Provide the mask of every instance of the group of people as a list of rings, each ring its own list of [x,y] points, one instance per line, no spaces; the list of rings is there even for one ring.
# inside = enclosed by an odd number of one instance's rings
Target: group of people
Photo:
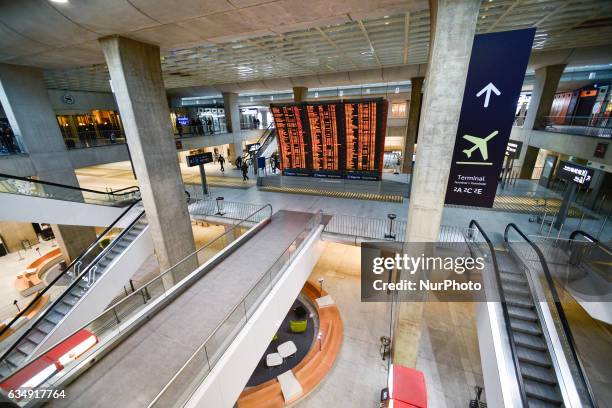
[[[176,124],[176,128],[180,138],[185,132],[184,127],[188,127],[187,131],[193,135],[214,134],[214,128],[212,118],[208,118],[200,119],[200,116],[195,118],[191,118],[189,124],[184,126],[177,119]]]
[[[10,154],[17,153],[19,149],[18,148],[15,137],[12,130],[9,126],[4,126],[0,123],[0,153],[5,153]]]

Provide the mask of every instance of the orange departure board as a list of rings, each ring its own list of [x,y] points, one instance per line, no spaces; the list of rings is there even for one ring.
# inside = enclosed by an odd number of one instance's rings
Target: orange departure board
[[[328,104],[324,105],[310,105],[306,106],[312,147],[313,163],[312,167],[315,172],[320,170],[335,171],[340,171],[339,160],[339,148],[337,118],[337,106],[333,104]]]
[[[376,114],[377,106],[375,102],[368,102],[364,103],[353,103],[345,105],[346,151],[346,169],[349,171],[373,171],[377,169],[376,157],[376,124],[377,126]]]
[[[291,104],[287,105],[274,104],[270,106],[275,122],[278,138],[280,162],[283,175],[357,179],[368,180],[379,180],[382,173],[385,134],[386,130],[387,101],[381,99],[376,100],[338,101],[331,102]]]
[[[302,121],[302,107],[297,105],[292,105],[288,106],[272,106],[271,109],[275,122],[279,146],[281,162],[281,169],[300,169],[304,170],[309,168],[307,160],[307,147],[304,127]]]

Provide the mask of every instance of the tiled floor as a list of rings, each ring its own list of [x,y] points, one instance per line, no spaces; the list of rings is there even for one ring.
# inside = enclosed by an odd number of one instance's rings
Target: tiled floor
[[[389,336],[390,303],[361,303],[360,298],[360,248],[328,242],[310,278],[314,283],[320,277],[324,277],[324,287],[334,299],[340,310],[344,326],[344,339],[338,360],[329,375],[315,391],[297,406],[303,408],[336,407],[340,408],[377,406],[382,388],[386,386],[387,376],[387,361],[383,361],[379,353],[381,336]],[[422,330],[417,356],[417,369],[423,371],[428,388],[429,406],[437,408],[452,407],[466,407],[473,396],[473,385],[483,385],[475,321],[475,308],[473,304],[463,303],[425,303]]]

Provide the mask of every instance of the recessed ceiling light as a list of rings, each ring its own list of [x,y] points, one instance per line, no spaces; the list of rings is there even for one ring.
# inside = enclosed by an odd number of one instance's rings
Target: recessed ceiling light
[[[68,0],[48,0],[53,3],[64,4],[66,4],[70,1]]]

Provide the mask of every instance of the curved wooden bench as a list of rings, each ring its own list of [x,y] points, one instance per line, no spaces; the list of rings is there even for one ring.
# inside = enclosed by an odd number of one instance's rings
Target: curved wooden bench
[[[331,369],[339,353],[343,338],[343,326],[339,311],[336,305],[323,308],[319,308],[315,300],[328,294],[324,291],[320,291],[316,285],[307,281],[301,292],[311,300],[311,304],[316,308],[319,316],[319,331],[322,335],[322,345],[319,345],[319,340],[315,341],[307,354],[292,370],[294,375],[302,387],[304,393],[296,400],[289,401],[291,405],[305,397],[317,387]],[[281,391],[280,384],[276,378],[259,385],[244,390],[237,401],[238,408],[281,408],[287,406]]]
[[[43,255],[27,266],[25,271],[22,273],[17,275],[15,283],[15,288],[24,296],[28,296],[38,289],[43,283],[41,277],[49,268],[62,261],[63,257],[60,248],[57,248]]]

